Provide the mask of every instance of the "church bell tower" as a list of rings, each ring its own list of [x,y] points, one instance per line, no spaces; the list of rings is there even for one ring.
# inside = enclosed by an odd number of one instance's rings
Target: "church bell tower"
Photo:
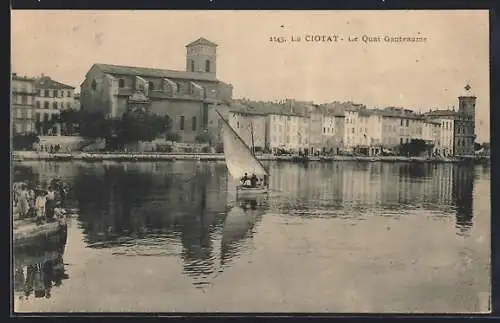
[[[186,45],[187,52],[186,55],[186,72],[212,73],[214,77],[216,74],[216,49],[218,45],[204,38],[200,38]]]

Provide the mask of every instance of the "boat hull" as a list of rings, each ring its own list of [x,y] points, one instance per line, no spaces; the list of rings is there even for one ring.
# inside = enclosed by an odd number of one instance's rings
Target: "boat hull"
[[[59,220],[59,221],[37,225],[36,223],[23,221],[22,223],[16,223],[13,232],[13,244],[14,248],[21,248],[28,247],[33,245],[51,243],[65,243],[67,235],[67,224],[66,220]],[[14,221],[18,222],[22,221]]]
[[[269,193],[269,189],[267,188],[250,188],[241,186],[237,186],[236,189],[237,195],[243,196],[250,196],[261,195]]]

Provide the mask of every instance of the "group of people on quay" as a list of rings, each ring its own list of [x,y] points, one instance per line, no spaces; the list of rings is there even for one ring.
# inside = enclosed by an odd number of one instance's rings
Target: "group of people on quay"
[[[59,178],[55,178],[50,181],[47,189],[24,182],[17,182],[13,184],[13,212],[14,220],[32,218],[39,224],[46,222],[52,222],[65,216],[65,211],[62,207],[63,202],[65,199],[68,189],[64,182]]]

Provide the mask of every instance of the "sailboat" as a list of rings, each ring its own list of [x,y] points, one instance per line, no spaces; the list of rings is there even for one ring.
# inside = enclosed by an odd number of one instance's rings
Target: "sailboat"
[[[244,196],[269,193],[269,172],[255,156],[253,152],[233,128],[229,125],[228,121],[223,118],[220,112],[216,110],[217,113],[223,122],[223,137],[224,155],[227,169],[232,178],[238,181],[246,174],[250,177],[254,174],[260,179],[264,179],[264,184],[256,187],[249,187],[241,185],[236,185],[236,191],[237,195],[244,195]]]

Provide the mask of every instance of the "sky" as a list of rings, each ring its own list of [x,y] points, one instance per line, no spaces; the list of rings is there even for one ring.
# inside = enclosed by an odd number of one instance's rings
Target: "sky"
[[[12,10],[11,15],[11,63],[13,71],[20,75],[37,76],[43,73],[58,81],[77,87],[77,91],[87,72],[94,63],[102,63],[181,70],[185,70],[185,45],[201,36],[217,43],[217,78],[234,86],[233,97],[255,100],[275,100],[291,98],[319,103],[335,101],[352,101],[372,107],[399,106],[423,112],[433,108],[458,107],[458,96],[465,92],[464,87],[468,82],[477,98],[476,111],[476,126],[477,142],[490,141],[489,26],[488,11],[444,11],[171,11],[89,11]],[[382,40],[385,36],[426,37],[426,42],[389,43]],[[306,38],[323,35],[338,36],[338,42],[307,42]],[[381,41],[368,43],[362,41],[363,37],[381,37]],[[282,43],[269,41],[271,37],[284,37],[289,41]],[[301,38],[301,42],[290,42],[292,36]],[[355,37],[358,42],[348,42]]]

